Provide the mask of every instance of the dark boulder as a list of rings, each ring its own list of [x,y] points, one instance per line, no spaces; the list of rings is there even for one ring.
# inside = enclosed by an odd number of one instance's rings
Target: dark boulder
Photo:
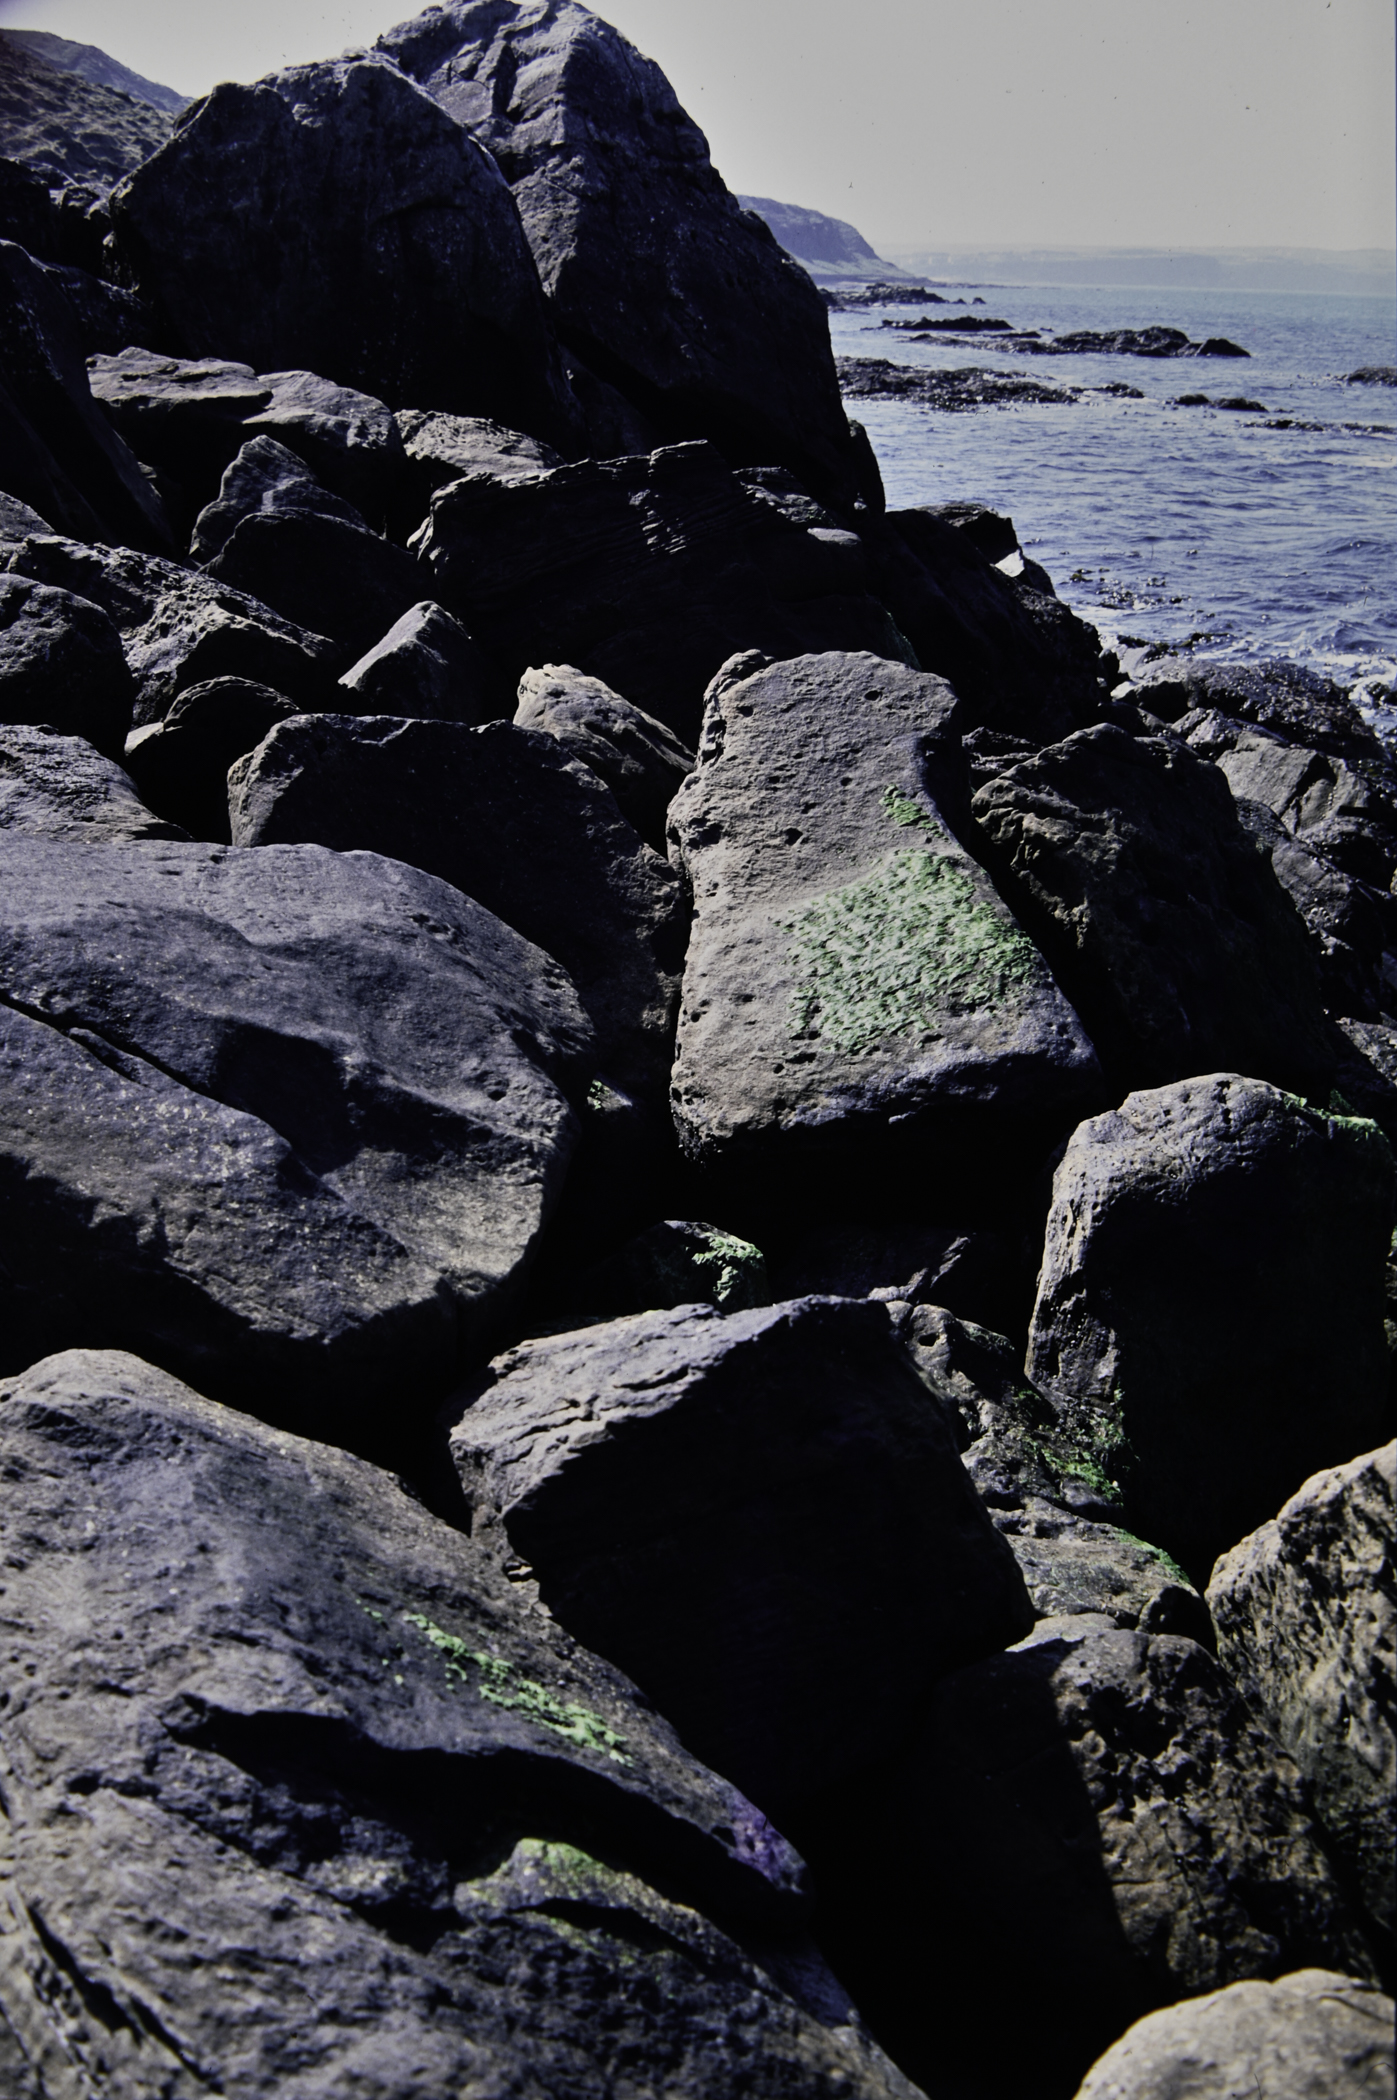
[[[590,1069],[591,1033],[563,971],[487,912],[434,878],[380,858],[295,847],[245,852],[199,845],[84,846],[0,835],[0,977],[4,1369],[14,1369],[53,1346],[136,1346],[211,1392],[339,1441],[397,1437],[500,1318],[560,1187],[576,1126],[559,1082],[578,1090]]]
[[[261,372],[300,367],[399,408],[422,402],[451,411],[492,417],[567,446],[575,419],[533,264],[508,187],[488,153],[394,66],[360,57],[289,69],[250,86],[222,84],[183,115],[168,143],[115,191],[110,201],[115,245],[126,280],[160,311],[184,356],[239,359]]]
[[[183,839],[188,835],[180,826],[164,821],[141,801],[128,774],[81,737],[59,734],[44,728],[0,726],[0,830],[35,837],[101,844],[120,844],[152,839]]]
[[[674,1014],[689,913],[679,878],[623,821],[610,794],[589,770],[568,759],[552,738],[499,722],[472,730],[457,723],[309,714],[274,727],[264,742],[235,768],[229,783],[232,840],[239,846],[314,843],[342,853],[366,850],[410,863],[452,884],[543,949],[567,970],[596,1028],[598,1061],[607,1079],[662,1103],[669,1072]]]
[[[1027,1630],[1032,1618],[1017,1571],[966,1478],[944,1423],[898,1350],[884,1306],[813,1298],[728,1316],[690,1304],[519,1346],[501,1359],[451,1432],[452,1449],[472,1511],[472,1535],[525,1563],[550,1614],[633,1676],[690,1745],[777,1817],[825,1785],[844,1779],[910,1727],[927,1688],[960,1660],[992,1651]]]
[[[570,756],[590,766],[612,791],[624,816],[649,844],[664,852],[668,807],[697,761],[694,754],[665,724],[620,697],[601,681],[566,665],[548,664],[526,672],[519,685],[515,724],[554,735]]]
[[[52,526],[28,505],[7,493],[0,492],[0,542],[19,542],[33,534],[46,535],[52,533]]]
[[[355,507],[326,489],[285,446],[261,436],[244,444],[223,474],[217,497],[200,511],[190,541],[190,559],[206,566],[220,553],[235,530],[248,517],[266,514],[283,516],[294,513],[330,518],[365,531],[365,521]]]
[[[372,646],[422,597],[423,575],[413,558],[399,547],[343,517],[301,507],[276,507],[250,511],[238,522],[204,571],[209,577],[267,605],[288,622],[310,632],[328,635],[353,662]]]
[[[1327,1091],[1332,1064],[1315,966],[1301,921],[1265,859],[1242,829],[1226,782],[1212,765],[1136,716],[1138,733],[1112,722],[1085,728],[985,783],[971,806],[993,868],[1078,1007],[1107,1065],[1122,1084],[1156,1085],[1208,1070],[1237,1070],[1305,1092]]]
[[[468,632],[435,602],[423,599],[411,607],[339,680],[338,704],[344,711],[442,720],[475,725],[507,713],[506,689]]]
[[[124,761],[148,806],[198,839],[229,844],[228,773],[233,764],[255,748],[277,723],[299,712],[298,704],[267,686],[237,676],[210,679],[179,692],[161,721],[141,727],[128,740]]]
[[[1384,747],[1342,688],[1320,674],[1285,660],[1273,659],[1251,664],[1225,664],[1204,659],[1164,657],[1147,666],[1135,681],[1140,704],[1163,719],[1176,720],[1195,711],[1213,712],[1275,732],[1289,741],[1312,747],[1339,759],[1384,761]]]
[[[41,725],[85,739],[109,758],[120,758],[131,721],[134,684],[115,625],[101,607],[72,592],[17,575],[0,573],[0,724]]]
[[[749,1803],[694,1760],[631,1685],[528,1608],[470,1543],[361,1460],[267,1430],[125,1354],[73,1350],[8,1381],[1,1410],[6,1580],[4,1860],[16,1916],[5,1934],[0,2045],[17,2028],[49,2091],[74,2090],[73,2062],[93,2091],[145,2096],[219,2090],[253,2100],[350,2089],[364,2100],[471,2091],[606,2100],[626,2089],[698,2099],[914,2100],[804,1937],[801,1861]]]
[[[851,1147],[864,1180],[882,1156],[897,1180],[916,1179],[925,1215],[950,1171],[951,1143],[1071,1118],[1100,1082],[1094,1051],[1039,954],[945,822],[963,793],[954,727],[960,704],[943,681],[865,654],[809,655],[714,682],[698,764],[671,807],[671,839],[692,885],[696,911],[685,974],[672,1100],[682,1143],[701,1162],[743,1164],[763,1183],[782,1162]]]
[[[0,241],[0,447],[6,491],[31,506],[57,529],[83,539],[108,539],[163,550],[171,545],[170,527],[136,457],[113,431],[92,398],[85,366],[85,350],[76,316],[50,273],[13,243]]]
[[[1397,948],[1397,897],[1341,870],[1312,850],[1265,804],[1234,794],[1240,824],[1270,860],[1272,870],[1306,925],[1318,970],[1321,998],[1330,1015],[1377,1018],[1385,998],[1392,1003],[1383,981],[1384,952]],[[1340,1052],[1334,1073],[1342,1092],[1344,1056]]]
[[[1394,1855],[1397,1851],[1397,1657],[1397,1588],[1393,1580],[1394,1446],[1390,1444],[1308,1480],[1274,1517],[1216,1561],[1208,1591],[1221,1660],[1310,1783],[1316,1814],[1360,1895],[1390,1978],[1395,1951]]]
[[[561,453],[532,437],[486,418],[454,415],[431,410],[402,409],[394,417],[423,513],[436,489],[457,480],[477,476],[507,480],[526,478],[565,464]]]
[[[60,290],[76,324],[77,338],[85,356],[116,353],[132,343],[156,349],[161,335],[157,319],[145,303],[129,291],[106,282],[83,268],[69,265],[47,265],[45,274]]]
[[[1235,798],[1263,803],[1304,848],[1330,862],[1341,873],[1386,890],[1397,867],[1397,771],[1386,758],[1354,764],[1271,731],[1233,722],[1210,711],[1200,722],[1185,718],[1190,746],[1202,750],[1225,773]]]
[[[1274,1511],[1312,1473],[1372,1447],[1383,1436],[1388,1375],[1384,1320],[1385,1266],[1397,1192],[1392,1153],[1375,1125],[1317,1111],[1261,1081],[1220,1074],[1129,1096],[1121,1108],[1079,1126],[1055,1175],[1027,1365],[1031,1379],[1055,1404],[1097,1411],[1103,1469],[1121,1486],[1136,1529],[1172,1552],[1196,1580],[1205,1579],[1216,1555]]]
[[[868,588],[868,567],[861,541],[847,531],[806,529],[738,479],[709,444],[682,444],[644,456],[586,462],[514,482],[470,478],[439,490],[415,545],[435,592],[515,681],[532,665],[574,664],[656,717],[689,745],[697,741],[705,686],[730,655],[757,648],[776,658],[841,647],[909,661],[908,644]]]
[[[516,5],[513,0],[453,0],[387,32],[377,44],[489,148],[512,189],[559,334],[599,379],[620,389],[669,440],[708,437],[733,461],[781,462],[836,508],[851,508],[857,489],[854,455],[831,355],[826,310],[809,277],[783,252],[763,220],[741,208],[710,163],[706,138],[681,107],[662,72],[608,23],[572,0]]]

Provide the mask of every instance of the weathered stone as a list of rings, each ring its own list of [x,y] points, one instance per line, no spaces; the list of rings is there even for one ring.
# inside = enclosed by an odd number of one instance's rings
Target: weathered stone
[[[537,276],[509,190],[487,152],[393,65],[354,57],[276,73],[250,87],[223,83],[186,113],[170,141],[113,193],[113,235],[129,282],[160,308],[185,356],[241,359],[260,372],[299,367],[370,395],[395,409],[421,401],[444,410],[488,416],[566,445],[575,415],[551,336]]]
[[[597,1055],[604,1074],[623,1087],[662,1101],[669,1071],[674,1013],[687,925],[687,904],[677,875],[623,822],[609,793],[587,769],[566,758],[552,738],[499,722],[471,730],[457,723],[315,714],[280,724],[233,772],[229,782],[231,837],[240,846],[312,842],[342,852],[365,850],[408,862],[452,884],[543,949],[567,970],[597,1030]]]
[[[947,1118],[1067,1118],[1099,1080],[1094,1052],[1045,965],[982,871],[950,834],[942,810],[956,798],[955,696],[942,681],[864,654],[797,657],[712,690],[698,765],[671,807],[671,836],[694,889],[695,919],[686,968],[672,1100],[682,1143],[699,1159],[778,1159],[795,1144],[888,1139],[905,1156],[909,1140]]]
[[[816,649],[859,649],[906,661],[911,651],[882,606],[870,597],[862,543],[849,532],[806,530],[741,483],[710,444],[682,444],[646,456],[590,461],[509,483],[476,477],[440,489],[413,544],[431,574],[434,592],[516,681],[529,667],[551,663],[578,666],[663,722],[686,744],[696,743],[706,685],[732,654],[757,649],[781,658]]]
[[[1234,2100],[1240,2095],[1284,2096],[1284,2100],[1367,2100],[1392,2088],[1394,2002],[1369,1985],[1330,1970],[1308,1968],[1269,1982],[1252,1979],[1153,2013],[1138,2022],[1090,2069],[1075,2100],[1191,2100]]]
[[[1275,1517],[1217,1561],[1208,1590],[1222,1660],[1309,1781],[1317,1814],[1352,1878],[1391,1958],[1394,1927],[1394,1853],[1397,1843],[1397,1592],[1393,1571],[1394,1463],[1397,1447],[1391,1444],[1308,1480]]]
[[[27,504],[8,494],[0,492],[0,541],[13,542],[22,540],[32,534],[47,535],[53,530],[44,519]]]
[[[526,478],[565,464],[562,454],[538,440],[486,418],[453,415],[431,410],[402,409],[394,418],[424,511],[435,490],[456,480],[476,476],[507,480]]]
[[[505,713],[502,685],[466,630],[435,602],[425,599],[413,605],[341,678],[342,708],[360,713],[419,717],[476,725]]]
[[[179,826],[163,821],[141,802],[129,776],[84,739],[39,728],[0,726],[0,830],[43,838],[117,844],[149,839],[182,839],[188,836]]]
[[[519,1346],[501,1359],[451,1432],[452,1449],[472,1510],[473,1534],[528,1563],[544,1604],[577,1637],[628,1671],[695,1749],[777,1817],[820,1787],[845,1778],[909,1725],[935,1677],[1028,1631],[1032,1616],[1016,1569],[969,1484],[943,1421],[899,1351],[882,1305],[813,1298],[728,1316],[690,1304]]]
[[[703,134],[680,106],[663,74],[612,26],[572,0],[479,5],[477,0],[453,0],[385,33],[379,46],[490,149],[512,189],[559,333],[600,379],[618,387],[670,438],[708,437],[734,460],[784,463],[819,496],[850,507],[856,492],[853,449],[837,383],[823,302],[757,215],[743,211],[713,168]]]
[[[250,433],[269,435],[301,459],[326,487],[353,505],[375,531],[415,525],[425,507],[411,501],[412,477],[395,417],[384,402],[363,391],[336,384],[312,371],[286,370],[259,375],[272,396],[266,405],[247,416],[245,426]]]
[[[703,1769],[627,1682],[529,1609],[471,1545],[371,1466],[207,1402],[141,1361],[113,1352],[71,1351],[10,1380],[0,1412],[7,1563],[0,2007],[48,2092],[181,2095],[217,2089],[253,2100],[332,2090],[383,2100],[418,2092],[557,2094],[603,2100],[626,2088],[716,2100],[740,2090],[763,2100],[914,2100],[803,1937],[800,1860],[732,1785]]]
[[[707,1303],[726,1313],[744,1312],[772,1303],[763,1254],[756,1246],[716,1226],[698,1221],[668,1219],[650,1226],[627,1242],[614,1257],[593,1267],[578,1283],[576,1297],[589,1316],[620,1317],[658,1309]]]
[[[1286,1499],[1312,1473],[1371,1446],[1383,1435],[1387,1380],[1383,1275],[1395,1214],[1393,1156],[1375,1125],[1318,1111],[1258,1080],[1221,1073],[1129,1096],[1120,1108],[1079,1126],[1055,1175],[1027,1365],[1033,1383],[1057,1404],[1098,1413],[1102,1468],[1120,1484],[1135,1529],[1172,1552],[1196,1580],[1205,1578],[1216,1556]]]
[[[1174,721],[1195,711],[1213,712],[1275,732],[1292,743],[1313,747],[1341,760],[1385,763],[1384,747],[1342,688],[1318,673],[1277,658],[1253,664],[1223,664],[1203,659],[1166,657],[1146,667],[1136,682],[1140,703],[1158,716]]]
[[[0,723],[19,725],[45,725],[65,734],[81,736],[110,758],[120,755],[132,717],[133,681],[116,628],[101,607],[69,591],[0,572]]]
[[[411,556],[395,545],[345,519],[291,507],[255,511],[243,517],[206,568],[207,576],[269,606],[287,622],[308,631],[329,635],[353,661],[370,648],[422,597],[422,574]]]
[[[1245,830],[1269,857],[1272,869],[1304,920],[1318,968],[1321,996],[1330,1015],[1377,1016],[1383,999],[1382,960],[1387,945],[1397,947],[1397,900],[1318,857],[1307,840],[1303,844],[1266,804],[1236,795],[1237,814]]]
[[[0,834],[0,1022],[4,1028],[3,1259],[5,1369],[57,1345],[135,1346],[209,1390],[339,1440],[396,1432],[408,1412],[429,1408],[462,1348],[477,1349],[508,1301],[556,1195],[573,1139],[573,1118],[559,1084],[585,1085],[591,1034],[563,971],[485,911],[432,877],[378,857],[286,848],[244,852],[198,845],[79,846]],[[390,1389],[399,1396],[375,1426],[373,1408]]]
[[[198,839],[229,844],[228,772],[235,762],[254,749],[279,721],[300,712],[295,702],[267,686],[241,677],[214,678],[179,692],[161,721],[144,726],[127,739],[126,766],[148,806]]]
[[[520,682],[514,721],[523,728],[546,731],[556,737],[571,756],[590,766],[612,791],[624,816],[647,842],[664,852],[667,811],[681,784],[697,763],[694,753],[660,721],[620,697],[602,682],[570,666],[549,664],[526,672]]]
[[[244,443],[223,474],[217,497],[199,512],[190,542],[190,560],[206,565],[219,554],[239,524],[248,517],[263,514],[283,515],[294,513],[330,518],[365,531],[364,519],[354,506],[327,490],[283,444],[261,436]]]
[[[972,809],[996,871],[1078,1007],[1109,1070],[1123,1083],[1145,1087],[1212,1070],[1236,1070],[1305,1092],[1327,1092],[1332,1063],[1315,966],[1301,922],[1268,864],[1243,831],[1225,781],[1174,736],[1149,733],[1141,721],[1138,735],[1112,722],[1083,729],[987,782],[974,795]]]
[[[1178,726],[1192,747],[1204,753],[1225,773],[1236,799],[1263,804],[1301,844],[1350,876],[1386,889],[1397,864],[1397,772],[1385,756],[1359,755],[1354,763],[1294,740],[1273,729],[1255,727],[1213,711],[1186,714]]]

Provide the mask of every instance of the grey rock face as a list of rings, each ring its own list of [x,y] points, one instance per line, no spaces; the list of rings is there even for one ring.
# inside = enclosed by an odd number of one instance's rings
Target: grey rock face
[[[22,540],[32,534],[47,535],[53,530],[46,521],[28,505],[5,493],[0,493],[0,540],[10,542]]]
[[[366,714],[412,716],[474,725],[501,715],[500,683],[467,631],[435,602],[421,599],[405,613],[339,680],[345,709]]]
[[[1394,1849],[1397,1845],[1397,1590],[1393,1570],[1394,1463],[1397,1447],[1391,1444],[1310,1479],[1276,1516],[1218,1560],[1208,1590],[1222,1660],[1310,1782],[1318,1815],[1390,1948],[1394,1925]]]
[[[152,839],[181,839],[188,836],[180,827],[162,820],[141,802],[129,776],[84,739],[36,728],[0,727],[0,830],[36,837],[82,842],[119,844]]]
[[[369,649],[421,598],[423,578],[411,555],[354,522],[288,504],[245,513],[205,570],[210,578],[270,606],[281,618],[309,632],[328,634],[352,661]]]
[[[1268,1982],[1252,1980],[1154,2012],[1135,2024],[1091,2069],[1078,2091],[1077,2100],[1213,2100],[1227,2100],[1249,2091],[1286,2096],[1284,2100],[1366,2100],[1391,2088],[1393,2075],[1392,2000],[1371,1986],[1330,1970],[1310,1968]]]
[[[709,2100],[740,2090],[767,2100],[914,2100],[910,2088],[867,2041],[834,1981],[809,1957],[804,2005],[774,1978],[801,1975],[801,1862],[732,1786],[700,1767],[628,1683],[523,1604],[471,1545],[361,1460],[263,1428],[126,1355],[74,1350],[8,1381],[0,1414],[8,1552],[3,1854],[7,1930],[0,1940],[0,2007],[46,2092],[106,2091],[141,2099],[219,2089],[255,2100],[350,2087],[365,2100],[398,2100],[411,2089],[608,2097],[626,2084]],[[156,1557],[160,1584],[132,1584]]]
[[[777,1817],[819,1788],[847,1777],[911,1722],[918,1700],[936,1676],[1027,1631],[1032,1617],[1014,1564],[967,1481],[946,1427],[898,1350],[883,1306],[814,1298],[727,1316],[690,1304],[519,1346],[492,1365],[492,1380],[451,1430],[451,1446],[480,1535],[529,1565],[547,1608],[574,1634],[629,1672],[694,1748]]]
[[[1322,1114],[1260,1081],[1219,1074],[1129,1096],[1120,1109],[1085,1122],[1075,1131],[1055,1176],[1027,1366],[1032,1381],[1055,1402],[1098,1411],[1103,1465],[1121,1484],[1136,1527],[1203,1580],[1217,1554],[1283,1502],[1312,1472],[1371,1446],[1383,1431],[1388,1368],[1383,1323],[1385,1262],[1393,1223],[1394,1169],[1390,1149],[1373,1124]]]
[[[116,628],[101,607],[70,591],[9,574],[0,574],[0,723],[45,726],[83,738],[110,757],[120,755],[131,720],[134,685]]]
[[[434,595],[455,612],[513,680],[541,663],[576,665],[666,724],[686,745],[696,743],[706,685],[732,654],[757,649],[781,658],[816,649],[867,650],[905,662],[911,652],[885,610],[870,595],[863,545],[851,532],[807,530],[737,478],[710,444],[681,444],[643,456],[589,461],[508,484],[476,477],[440,489],[413,545],[430,571]]]
[[[255,748],[277,723],[298,712],[298,704],[263,684],[233,676],[208,680],[178,693],[162,720],[139,729],[127,740],[126,765],[149,807],[186,830],[194,838],[229,844],[228,775],[231,765]]]
[[[385,33],[378,45],[490,149],[511,187],[559,333],[600,377],[620,388],[671,438],[709,437],[734,460],[778,461],[792,468],[820,497],[851,505],[855,492],[852,451],[819,294],[755,214],[743,211],[711,165],[706,142],[659,70],[606,22],[572,0],[533,0],[504,5],[455,0]]]
[[[340,1439],[365,1433],[366,1410],[391,1384],[430,1403],[462,1343],[476,1347],[509,1295],[554,1200],[573,1140],[573,1118],[559,1085],[585,1082],[591,1034],[563,971],[479,907],[428,875],[369,855],[341,856],[310,848],[239,852],[194,845],[82,846],[0,835],[0,1017],[4,1030],[3,1254],[7,1369],[54,1345],[136,1345],[208,1390]]]
[[[672,1098],[682,1143],[700,1159],[742,1153],[777,1158],[792,1145],[855,1132],[873,1138],[897,1125],[901,1139],[947,1109],[1068,1115],[1098,1078],[1092,1048],[1040,956],[981,871],[950,834],[936,796],[954,796],[954,696],[944,682],[867,655],[825,654],[778,663],[712,692],[698,765],[671,807],[671,839],[694,888],[695,919],[685,976]]]
[[[204,565],[215,559],[243,519],[265,513],[280,515],[298,513],[331,518],[362,530],[365,522],[355,507],[325,489],[294,454],[274,440],[262,437],[244,443],[222,476],[218,496],[199,513],[190,543],[190,559]]]
[[[523,728],[546,731],[557,738],[570,755],[588,765],[611,789],[624,816],[647,842],[664,852],[667,810],[683,781],[697,763],[695,756],[663,723],[621,698],[601,681],[566,665],[546,665],[526,672],[520,682],[514,721]]]
[[[476,476],[507,480],[524,478],[564,465],[563,454],[531,437],[486,418],[453,415],[429,410],[402,409],[394,417],[424,510],[434,490],[458,479]]]
[[[350,59],[290,69],[251,86],[221,85],[186,113],[167,145],[112,194],[113,228],[126,271],[142,295],[159,302],[185,356],[238,359],[263,372],[301,367],[399,408],[421,401],[454,412],[491,416],[550,440],[570,429],[572,412],[534,268],[508,188],[482,148],[393,65]]]
[[[453,723],[318,714],[279,724],[229,778],[231,834],[237,846],[311,842],[342,852],[368,850],[426,869],[473,898],[564,965],[595,1025],[597,1055],[607,1076],[624,1087],[663,1101],[687,921],[686,902],[677,875],[623,822],[610,795],[588,770],[565,758],[552,738],[499,722],[472,730]]]
[[[1193,658],[1164,658],[1146,668],[1137,682],[1141,704],[1164,719],[1175,720],[1195,711],[1213,712],[1275,732],[1288,742],[1312,747],[1342,760],[1384,762],[1383,746],[1341,687],[1319,674],[1281,659],[1251,664],[1221,664]]]
[[[1385,756],[1376,762],[1364,757],[1354,764],[1317,748],[1290,741],[1274,730],[1256,728],[1213,712],[1186,715],[1180,725],[1192,747],[1203,750],[1225,774],[1236,798],[1263,803],[1300,842],[1348,875],[1387,888],[1397,861],[1397,781]]]
[[[1318,968],[1321,995],[1331,1016],[1377,1016],[1386,992],[1382,977],[1384,946],[1397,938],[1397,908],[1392,897],[1346,873],[1312,850],[1313,841],[1301,842],[1267,805],[1240,795],[1235,800],[1241,825],[1268,856],[1274,873],[1304,920]]]
[[[1108,1066],[1134,1085],[1158,1085],[1206,1070],[1236,1070],[1303,1091],[1326,1090],[1333,1059],[1325,1035],[1317,975],[1301,923],[1266,862],[1242,829],[1224,779],[1177,740],[1108,723],[1083,729],[984,784],[973,797],[973,814],[1013,895],[1077,1003]]]

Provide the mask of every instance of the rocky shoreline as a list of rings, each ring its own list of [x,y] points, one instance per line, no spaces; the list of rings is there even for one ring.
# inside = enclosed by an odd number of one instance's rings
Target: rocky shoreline
[[[449,0],[354,55],[213,91],[107,188],[57,187],[53,152],[0,165],[0,1303],[4,1646],[0,1654],[0,2084],[15,2100],[694,2096],[694,2100],[1157,2100],[1231,2100],[1244,2066],[1275,2094],[1375,2095],[1391,2077],[1397,1057],[1397,762],[1344,691],[1294,666],[1162,657],[1128,678],[988,507],[886,507],[874,452],[843,403],[896,384],[952,409],[1081,390],[833,358],[822,296],[722,183],[662,73],[576,0]]]

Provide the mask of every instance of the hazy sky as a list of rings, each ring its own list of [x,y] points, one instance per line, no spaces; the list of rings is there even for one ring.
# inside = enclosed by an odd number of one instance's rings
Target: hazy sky
[[[854,7],[828,0],[606,0],[596,9],[660,63],[711,142],[715,162],[732,189],[793,201],[852,220],[875,245],[1392,246],[1395,240],[1393,0],[866,0]],[[0,27],[35,27],[100,46],[139,71],[189,94],[365,42],[414,9],[398,0],[66,0],[0,0]]]

